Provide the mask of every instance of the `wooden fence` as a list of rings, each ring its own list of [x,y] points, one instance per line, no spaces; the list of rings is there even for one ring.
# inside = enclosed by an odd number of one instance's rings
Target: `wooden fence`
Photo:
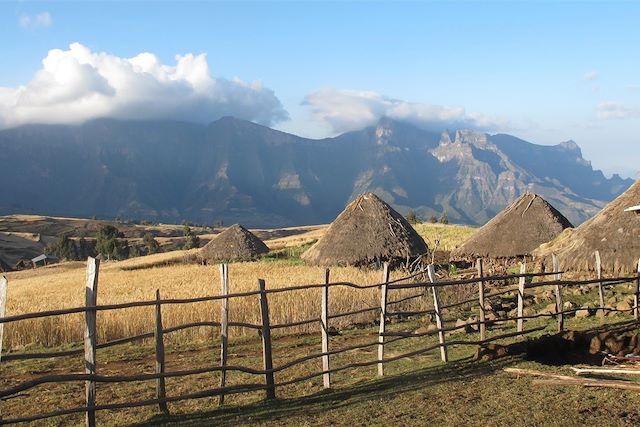
[[[389,266],[385,264],[381,283],[362,285],[345,282],[330,283],[330,270],[326,270],[324,283],[268,289],[264,280],[258,278],[255,292],[229,293],[227,265],[221,264],[221,290],[219,295],[194,298],[162,299],[158,290],[154,300],[103,305],[96,305],[99,280],[99,259],[89,258],[87,264],[85,306],[8,316],[4,312],[7,295],[7,279],[0,276],[0,355],[4,361],[62,357],[85,353],[85,374],[49,375],[41,376],[0,391],[0,399],[7,399],[38,386],[49,383],[85,382],[85,406],[61,409],[55,411],[0,419],[0,425],[33,421],[72,414],[85,413],[87,426],[96,425],[96,412],[153,405],[157,405],[160,412],[169,414],[168,403],[198,398],[218,396],[221,406],[226,395],[264,390],[267,399],[274,399],[278,388],[322,376],[324,388],[331,388],[331,374],[353,368],[377,365],[378,376],[384,376],[384,364],[439,349],[442,362],[448,361],[447,347],[457,345],[479,346],[494,341],[542,330],[544,326],[525,329],[525,320],[555,316],[559,330],[564,329],[564,317],[581,309],[563,309],[562,290],[567,286],[598,285],[599,297],[599,309],[605,311],[632,311],[637,322],[639,318],[640,276],[640,260],[637,276],[602,278],[599,254],[596,254],[597,278],[584,280],[563,280],[558,260],[554,255],[554,272],[527,273],[525,264],[521,264],[520,273],[485,277],[481,258],[476,262],[477,274],[470,279],[438,280],[433,264],[425,270],[393,281],[389,280]],[[3,324],[30,319],[64,315],[73,313],[85,313],[84,349],[39,353],[1,354]],[[165,371],[164,335],[184,329],[204,326],[220,328],[220,366],[174,371]],[[149,338],[155,338],[155,372],[136,375],[100,375],[96,369],[96,351],[100,349]],[[155,309],[155,331],[98,344],[96,338],[96,315],[98,311],[115,310],[152,305]],[[317,318],[277,325],[270,324],[268,295],[272,294],[321,288],[321,312]],[[311,354],[274,367],[271,331],[314,323],[320,326],[321,352]],[[378,337],[375,341],[333,349],[330,345],[329,322],[334,319],[368,312],[380,314]],[[261,332],[263,369],[227,365],[229,327],[250,328]],[[197,322],[164,328],[162,321],[162,305],[185,304],[214,300],[221,301],[221,322]],[[155,398],[130,402],[97,404],[96,383],[151,381],[155,382]],[[348,312],[329,314],[330,289],[341,286],[361,289],[380,288],[380,306],[364,308]],[[220,387],[204,389],[181,395],[167,395],[165,379],[213,372],[220,372]],[[524,316],[523,311],[526,290],[544,286],[554,289],[556,305],[555,313],[541,313]],[[259,299],[261,325],[229,321],[229,300],[252,296]],[[387,320],[394,316],[427,315],[434,315],[437,329],[419,333],[412,331],[386,332]],[[635,282],[634,303],[630,310],[620,310],[604,306],[604,285],[613,286]],[[489,299],[514,291],[517,296],[517,316],[486,320],[486,312]],[[438,343],[390,357],[385,357],[385,346],[400,340],[437,334]],[[479,313],[478,321],[459,326],[445,326],[444,310],[478,303]],[[353,350],[377,346],[377,358],[336,367],[331,367],[331,356]],[[478,297],[443,305],[439,293],[444,287],[478,284]],[[273,375],[314,359],[320,359],[320,371],[278,383]],[[433,309],[417,311],[390,311],[392,307],[414,298],[424,297],[429,290],[433,298]],[[230,386],[226,385],[226,374],[233,371],[262,376],[264,381]],[[476,327],[481,335],[479,340],[447,340],[447,332],[469,327]],[[516,321],[516,331],[487,337],[487,325]],[[389,298],[390,293],[401,289],[418,289],[420,293],[395,300]],[[518,280],[517,285],[504,287],[487,294],[488,283]],[[417,280],[426,275],[428,281]],[[533,277],[543,280],[534,283]]]

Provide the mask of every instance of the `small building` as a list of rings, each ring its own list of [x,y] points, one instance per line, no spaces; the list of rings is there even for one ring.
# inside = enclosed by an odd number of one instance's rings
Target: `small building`
[[[44,266],[55,263],[59,262],[59,259],[57,257],[50,255],[42,254],[32,259],[31,260],[33,267]]]

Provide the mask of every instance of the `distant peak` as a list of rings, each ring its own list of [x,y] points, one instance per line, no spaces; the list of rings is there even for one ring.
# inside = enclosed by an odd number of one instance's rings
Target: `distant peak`
[[[561,142],[559,145],[561,148],[572,151],[580,150],[580,148],[576,142],[572,140],[567,140],[569,141]]]

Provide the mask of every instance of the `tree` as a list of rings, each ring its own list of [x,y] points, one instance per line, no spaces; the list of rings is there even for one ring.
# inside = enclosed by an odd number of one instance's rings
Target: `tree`
[[[117,259],[119,260],[128,258],[129,253],[128,241],[124,239],[124,234],[119,231],[114,225],[103,225],[101,227],[96,235],[96,251],[105,255],[109,258]]]
[[[77,254],[76,246],[67,234],[63,234],[55,241],[46,246],[43,252],[48,255],[54,255],[60,259],[75,260],[79,260],[80,258],[78,252]]]
[[[146,233],[143,237],[143,242],[144,246],[146,249],[147,254],[151,254],[155,253],[160,252],[160,246],[151,233]]]
[[[420,222],[419,218],[418,218],[416,213],[413,209],[409,209],[409,210],[406,215],[406,217],[407,221],[411,224],[416,224]]]
[[[198,248],[200,244],[200,238],[196,235],[192,231],[188,224],[184,224],[183,229],[183,233],[185,238],[185,242],[182,248],[186,250],[194,248]]]
[[[438,218],[434,215],[431,215],[429,219],[429,222],[434,224],[438,222]]]
[[[440,220],[439,220],[441,224],[447,224],[449,223],[448,216],[446,212],[443,212],[443,213],[440,218]]]

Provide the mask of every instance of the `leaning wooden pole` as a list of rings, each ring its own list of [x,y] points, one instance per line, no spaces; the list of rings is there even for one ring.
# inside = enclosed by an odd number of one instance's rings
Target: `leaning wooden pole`
[[[381,289],[381,305],[379,329],[378,342],[378,376],[384,376],[384,335],[386,331],[386,322],[388,294],[387,289],[389,278],[389,263],[385,262],[384,264]]]
[[[226,370],[228,355],[228,322],[229,300],[228,298],[223,298],[220,300],[221,304],[221,350],[220,363],[221,367],[220,376],[220,388],[224,388],[226,384]],[[220,296],[227,296],[229,292],[228,285],[228,264],[220,264],[220,283],[221,287],[220,292]],[[219,405],[223,405],[225,396],[226,395],[222,394],[219,397]]]
[[[96,347],[97,343],[96,330],[96,309],[85,311],[85,328],[84,339],[85,361],[85,374],[96,375]],[[86,275],[85,302],[85,307],[95,307],[97,303],[98,280],[100,260],[95,258],[89,257],[87,261]],[[96,382],[88,379],[85,383],[85,400],[87,409],[86,416],[86,426],[93,427],[96,425],[95,407],[96,403]]]
[[[526,281],[526,277],[523,275],[526,274],[526,263],[522,262],[524,263],[520,263],[520,275],[518,288],[517,315],[518,316],[517,323],[517,332],[522,332],[523,330],[524,318],[523,320],[524,298],[525,287]]]
[[[478,282],[479,296],[479,322],[480,340],[486,340],[486,329],[485,298],[484,286],[483,273],[483,260],[479,257],[476,262],[476,266],[479,280]]]
[[[597,277],[600,281],[602,278],[602,267],[600,253],[597,249],[594,254],[596,263],[596,269]],[[603,309],[605,308],[604,301],[604,295],[603,284],[601,280],[598,284],[599,300],[600,308]]]
[[[5,276],[0,276],[0,318],[5,317],[5,312],[7,297],[8,281]],[[0,323],[0,361],[1,359],[2,352],[3,346],[3,337],[4,323]]]
[[[155,374],[164,374],[165,370],[165,352],[163,336],[162,313],[160,299],[160,292],[158,288],[155,295],[156,299],[155,310],[155,326],[154,330],[155,346]],[[164,377],[160,377],[156,379],[156,399],[161,401],[158,403],[160,411],[167,415],[169,414],[167,403],[161,400],[166,399],[166,386]]]
[[[328,310],[329,306],[329,292],[330,270],[325,269],[324,286],[322,287],[321,302],[321,318],[322,352],[323,353],[322,360],[323,382],[323,386],[326,390],[331,387],[330,382],[330,369],[329,350],[328,316],[329,316]]]
[[[267,399],[275,399],[275,383],[273,369],[272,349],[270,329],[269,311],[268,304],[267,294],[265,291],[265,281],[262,279],[258,279],[258,288],[260,292],[259,296],[260,300],[260,310],[262,322],[262,333],[263,355],[263,367],[266,372],[265,377],[266,387],[267,385],[266,394]]]
[[[637,272],[636,285],[634,299],[634,315],[636,320],[639,320],[640,316],[640,307],[639,309],[640,303],[640,259],[639,259],[637,268]]]
[[[441,359],[444,363],[448,361],[448,354],[445,339],[445,334],[443,330],[444,324],[443,318],[440,307],[441,306],[439,296],[439,286],[432,286],[433,295],[434,303],[434,308],[436,319],[436,325],[438,329],[438,335],[440,347]],[[432,284],[436,284],[435,268],[433,264],[428,265],[428,273],[429,279]]]
[[[562,288],[561,284],[556,284],[555,286],[556,308],[558,324],[558,330],[559,332],[563,331],[564,325],[563,307]],[[555,279],[556,281],[560,281],[561,279],[559,260],[555,252],[552,256],[552,261],[554,272],[556,272]]]

